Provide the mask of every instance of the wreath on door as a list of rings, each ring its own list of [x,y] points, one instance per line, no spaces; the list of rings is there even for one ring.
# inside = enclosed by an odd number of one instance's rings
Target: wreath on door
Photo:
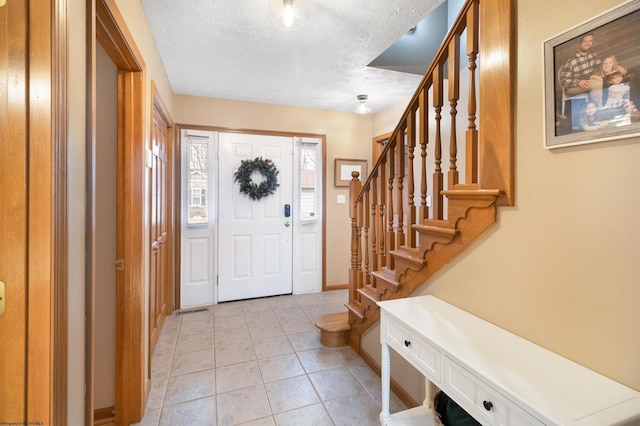
[[[239,168],[234,174],[234,181],[240,185],[240,192],[246,195],[253,200],[257,201],[274,193],[279,185],[277,179],[279,173],[273,161],[269,159],[264,159],[260,156],[252,160],[242,160]],[[265,179],[258,184],[252,181],[252,175],[254,171],[258,171]]]

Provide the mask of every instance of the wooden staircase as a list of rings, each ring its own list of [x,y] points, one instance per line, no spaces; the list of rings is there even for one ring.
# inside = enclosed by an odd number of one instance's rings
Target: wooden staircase
[[[380,319],[377,301],[407,297],[419,287],[429,284],[429,278],[458,254],[466,249],[496,221],[498,206],[513,206],[514,83],[515,5],[514,0],[467,0],[413,97],[366,180],[362,183],[355,171],[350,185],[351,257],[348,310],[341,319],[350,326],[349,344],[359,353],[361,334]],[[448,171],[442,171],[443,152],[448,153]],[[466,45],[467,61],[461,61],[460,49]],[[443,110],[448,108],[449,118],[443,119]],[[443,108],[446,97],[450,107]],[[461,142],[457,133],[465,133]]]

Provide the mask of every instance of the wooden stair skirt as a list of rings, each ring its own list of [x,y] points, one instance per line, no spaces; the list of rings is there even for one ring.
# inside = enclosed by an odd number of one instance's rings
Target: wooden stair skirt
[[[321,331],[320,339],[322,344],[327,347],[335,348],[348,345],[350,337],[350,328],[348,320],[348,312],[344,312],[322,315],[316,319],[315,324]]]

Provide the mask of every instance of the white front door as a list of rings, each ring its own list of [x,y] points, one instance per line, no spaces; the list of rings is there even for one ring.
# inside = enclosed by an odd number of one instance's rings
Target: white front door
[[[287,216],[285,205],[289,205],[292,212],[293,138],[289,137],[227,133],[219,133],[219,199],[224,201],[219,207],[219,253],[218,302],[292,293],[292,215]],[[278,187],[275,193],[256,201],[241,193],[238,183],[234,182],[234,175],[243,160],[252,160],[257,157],[272,160],[278,169]],[[252,179],[256,184],[263,178],[260,173],[254,172]]]
[[[181,246],[180,309],[214,304],[214,281],[216,273],[214,264],[215,230],[216,221],[214,203],[216,199],[214,193],[216,174],[215,170],[216,162],[216,132],[195,130],[183,130],[181,135],[182,159]]]

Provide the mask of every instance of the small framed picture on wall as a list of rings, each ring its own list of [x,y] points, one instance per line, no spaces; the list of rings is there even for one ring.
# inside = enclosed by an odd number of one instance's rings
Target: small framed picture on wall
[[[368,163],[367,160],[357,159],[347,159],[335,158],[334,181],[334,185],[337,187],[348,187],[349,183],[352,179],[352,172],[358,172],[360,181],[363,183],[367,176],[367,167]]]

